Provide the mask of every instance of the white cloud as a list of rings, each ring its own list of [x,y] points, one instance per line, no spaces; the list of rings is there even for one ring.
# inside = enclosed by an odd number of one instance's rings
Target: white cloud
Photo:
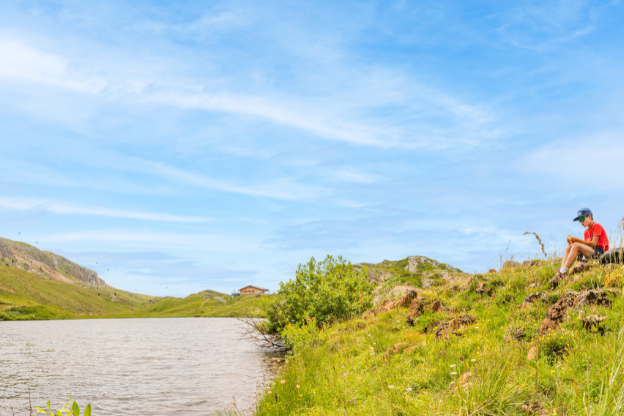
[[[108,217],[170,222],[195,223],[212,221],[212,218],[203,217],[174,215],[168,214],[133,211],[113,209],[98,207],[92,207],[72,205],[51,200],[22,198],[13,198],[5,197],[0,199],[0,207],[7,209],[20,210],[41,210],[56,214],[67,215],[78,215]]]
[[[37,237],[39,243],[61,243],[86,241],[91,242],[115,243],[115,245],[124,244],[140,243],[140,247],[160,246],[182,248],[187,248],[200,251],[207,250],[222,252],[240,252],[246,250],[253,251],[259,247],[259,243],[249,238],[242,238],[210,234],[181,234],[161,232],[132,232],[124,230],[108,230],[106,231],[93,231],[47,234]]]
[[[313,80],[327,83],[324,94],[284,91],[268,83],[244,92],[235,91],[245,73],[223,74],[225,68],[214,64],[203,79],[193,79],[179,72],[182,68],[164,70],[153,62],[170,62],[171,58],[151,57],[149,62],[142,62],[132,58],[117,57],[115,64],[50,53],[23,41],[0,39],[0,52],[4,55],[0,65],[0,77],[37,85],[45,85],[131,104],[155,104],[160,106],[228,113],[256,117],[309,133],[315,136],[364,146],[440,148],[456,144],[472,145],[480,140],[498,137],[501,133],[486,126],[493,121],[491,110],[467,103],[449,94],[424,85],[412,76],[396,70],[369,68],[360,64],[339,61],[326,63],[329,71],[336,73],[337,79]],[[313,74],[301,74],[297,82],[307,86]],[[427,121],[446,119],[447,128],[438,128],[439,123]],[[397,107],[397,111],[390,115],[382,109],[387,106]],[[347,79],[343,78],[345,72],[357,74]]]
[[[177,181],[192,185],[226,192],[259,197],[266,197],[285,200],[308,200],[315,199],[328,192],[320,187],[308,186],[296,183],[286,179],[245,186],[237,185],[211,178],[206,176],[193,173],[165,165],[161,163],[147,162],[147,165],[151,167],[152,172],[168,178],[170,180]]]

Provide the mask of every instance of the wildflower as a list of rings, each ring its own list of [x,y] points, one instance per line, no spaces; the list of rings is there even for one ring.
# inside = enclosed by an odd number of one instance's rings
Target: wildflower
[[[471,362],[476,362],[476,359],[471,359]]]
[[[450,367],[456,367],[456,364],[452,364],[454,365],[450,365]]]
[[[297,384],[296,387],[298,390],[300,387],[300,385]]]
[[[342,367],[343,368],[345,368],[344,364]]]
[[[286,380],[281,380],[280,382],[281,384],[285,384],[286,382]]]
[[[406,391],[410,392],[408,391],[412,391],[412,388],[411,387],[407,387],[406,390]]]
[[[344,375],[342,376],[347,376],[348,373],[346,372],[342,374]]]
[[[349,403],[355,403],[356,399],[357,398],[353,398],[349,400]]]
[[[268,391],[268,394],[272,394],[272,391]]]
[[[393,389],[394,387],[395,386],[389,385],[388,384],[388,388]]]
[[[451,375],[457,375],[457,372],[451,372]]]
[[[475,326],[476,329],[479,329],[479,326]]]

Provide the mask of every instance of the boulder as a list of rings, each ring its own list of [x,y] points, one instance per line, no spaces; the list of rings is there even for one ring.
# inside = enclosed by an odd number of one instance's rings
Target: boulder
[[[445,270],[446,271],[442,271],[440,278],[444,280],[449,283],[457,283],[463,280],[464,278],[463,276],[455,274],[452,274]]]
[[[527,356],[527,360],[529,361],[533,361],[537,358],[538,354],[538,350],[537,346],[533,346],[529,351]]]
[[[435,313],[439,311],[442,307],[442,302],[438,299],[434,300],[430,300],[426,298],[414,298],[409,307],[408,313],[406,317],[406,321],[409,325],[413,325],[415,319],[425,313],[425,311],[430,310]]]
[[[611,301],[607,294],[609,292],[602,290],[590,290],[580,293],[566,289],[565,293],[560,300],[547,311],[546,316],[539,328],[539,333],[544,334],[550,331],[556,330],[562,322],[569,308],[578,308],[588,306],[596,306],[611,307]]]
[[[383,301],[378,307],[364,312],[362,316],[364,318],[373,317],[381,313],[390,311],[400,307],[407,308],[411,303],[417,296],[417,292],[413,290],[408,290],[402,298],[387,300]]]
[[[425,328],[424,333],[427,333],[433,330],[436,338],[446,337],[447,339],[450,334],[459,335],[457,331],[461,328],[467,326],[474,324],[476,322],[476,318],[470,315],[464,315],[459,317],[436,322],[431,324]]]
[[[570,275],[578,274],[585,271],[590,269],[590,264],[587,262],[581,262],[577,261],[568,272],[568,275],[572,276]]]
[[[418,289],[412,286],[408,285],[401,286],[397,286],[393,288],[387,292],[384,292],[385,288],[380,285],[375,289],[374,296],[372,301],[373,305],[380,305],[384,301],[391,300],[404,297],[409,291],[417,292]]]
[[[566,291],[562,298],[549,308],[544,319],[539,328],[539,333],[544,334],[550,331],[556,330],[563,321],[565,315],[569,307],[573,307],[574,300],[579,293],[571,291]]]
[[[611,307],[611,301],[608,296],[606,292],[602,290],[590,290],[582,293],[575,298],[573,304],[575,308],[586,306],[600,306]]]
[[[595,328],[599,328],[601,323],[606,320],[606,316],[602,316],[594,315],[584,316],[584,314],[580,314],[580,317],[579,317],[583,324],[583,328],[587,330],[590,330],[595,327]]]

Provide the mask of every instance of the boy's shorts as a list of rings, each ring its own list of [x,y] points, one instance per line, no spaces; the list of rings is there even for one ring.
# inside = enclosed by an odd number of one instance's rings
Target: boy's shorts
[[[595,259],[599,259],[604,253],[604,248],[602,247],[597,247],[593,250],[595,250],[594,255],[590,258]],[[583,254],[579,254],[577,258],[578,261],[585,261],[589,260]]]

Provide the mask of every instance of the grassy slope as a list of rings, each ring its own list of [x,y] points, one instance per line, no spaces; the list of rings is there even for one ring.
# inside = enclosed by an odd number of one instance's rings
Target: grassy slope
[[[266,300],[258,296],[246,296],[229,300],[225,304],[214,299],[215,295],[227,300],[228,295],[207,291],[184,298],[158,298],[107,288],[98,289],[79,284],[71,284],[45,279],[35,274],[15,268],[0,266],[0,320],[29,319],[52,319],[110,317],[157,317],[180,316],[247,316],[251,314],[257,315],[261,313],[259,305]]]
[[[624,401],[624,374],[615,370],[624,358],[624,337],[619,332],[624,320],[624,302],[619,294],[612,296],[613,308],[585,307],[585,313],[607,316],[605,335],[583,329],[577,311],[570,311],[559,332],[538,337],[537,330],[547,311],[566,289],[580,290],[604,286],[609,279],[611,288],[620,288],[624,279],[624,270],[608,271],[600,267],[571,278],[555,291],[550,291],[548,283],[556,268],[550,261],[538,266],[509,269],[485,277],[495,290],[492,296],[475,293],[478,278],[464,291],[448,291],[448,287],[437,286],[424,294],[442,300],[445,306],[456,309],[460,316],[467,313],[477,318],[476,324],[459,329],[460,336],[452,335],[439,339],[423,330],[426,326],[441,319],[452,319],[456,314],[447,312],[427,313],[420,316],[413,327],[405,323],[406,309],[395,310],[365,321],[359,317],[323,330],[308,333],[288,359],[281,375],[258,402],[256,412],[257,416],[308,415],[519,415],[540,414],[563,415],[624,415],[624,409],[616,410],[614,397]],[[546,300],[519,309],[524,297],[533,292],[546,292]],[[526,338],[519,341],[504,339],[509,327],[525,329]],[[461,388],[456,388],[460,375],[472,372],[471,380]],[[526,356],[533,346],[538,346],[538,359],[530,362]],[[399,352],[384,360],[382,356],[400,342]],[[530,283],[538,283],[538,288],[526,289]]]

